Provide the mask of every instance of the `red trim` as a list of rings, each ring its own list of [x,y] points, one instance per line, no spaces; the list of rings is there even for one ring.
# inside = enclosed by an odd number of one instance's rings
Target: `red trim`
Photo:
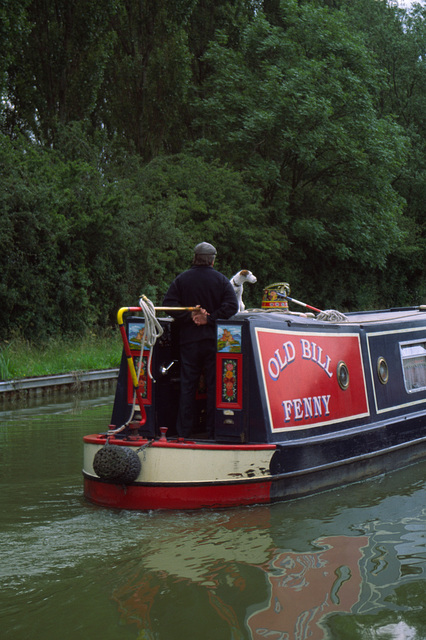
[[[149,446],[158,447],[182,449],[207,450],[233,450],[237,451],[242,450],[272,450],[276,449],[276,445],[271,443],[267,444],[219,444],[211,442],[201,443],[188,440],[183,441],[173,440],[156,440]],[[127,440],[110,437],[108,442],[115,445],[124,446],[139,447],[148,443],[147,439]],[[83,436],[84,443],[99,445],[105,445],[106,439],[106,435],[95,434]]]
[[[94,503],[105,507],[138,510],[165,509],[186,509],[213,508],[266,503],[270,502],[270,495],[271,481],[250,482],[227,484],[197,485],[191,486],[182,484],[177,486],[169,485],[114,485],[84,477],[84,494],[87,499]]]
[[[287,301],[277,300],[274,301],[262,300],[261,308],[264,309],[276,308],[281,309],[289,309]]]
[[[139,382],[140,395],[144,404],[151,405],[152,401],[152,381],[146,370],[145,373],[140,373]],[[134,389],[132,377],[129,369],[128,368],[127,385],[127,400],[128,404],[133,404],[133,399]],[[140,358],[140,351],[133,351],[132,349],[131,354],[134,363],[136,374],[138,370],[138,363],[135,362],[135,358]],[[149,350],[144,350],[143,355],[144,359],[147,365],[150,352]],[[146,391],[143,391],[143,385],[146,384]]]

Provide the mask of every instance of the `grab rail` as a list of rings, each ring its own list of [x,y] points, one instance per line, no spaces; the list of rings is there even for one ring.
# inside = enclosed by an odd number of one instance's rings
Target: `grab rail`
[[[141,307],[121,307],[117,314],[117,319],[123,343],[124,350],[127,360],[128,367],[130,372],[134,388],[140,409],[141,415],[140,425],[145,425],[147,417],[140,390],[139,383],[134,364],[133,358],[131,353],[123,318],[124,313],[141,311]]]

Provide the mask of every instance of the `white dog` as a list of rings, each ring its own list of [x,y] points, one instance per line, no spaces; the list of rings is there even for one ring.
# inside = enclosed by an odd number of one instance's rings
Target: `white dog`
[[[257,278],[253,275],[251,271],[244,269],[233,276],[230,280],[236,294],[239,306],[239,312],[243,312],[245,310],[245,306],[242,299],[243,290],[243,286],[246,281],[252,284],[257,282]]]

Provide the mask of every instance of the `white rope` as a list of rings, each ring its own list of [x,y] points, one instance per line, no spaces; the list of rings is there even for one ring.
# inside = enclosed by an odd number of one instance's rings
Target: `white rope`
[[[146,296],[142,296],[139,301],[140,306],[144,317],[144,327],[143,336],[141,341],[140,353],[137,374],[137,380],[139,380],[142,366],[144,349],[146,345],[150,349],[147,366],[147,372],[150,378],[155,382],[151,370],[151,365],[153,349],[157,339],[163,334],[164,330],[156,317],[154,305]],[[136,391],[133,392],[133,401],[131,413],[129,418],[123,425],[112,431],[108,431],[108,436],[117,434],[125,429],[133,419],[136,407]]]
[[[148,360],[148,374],[151,379],[153,379],[151,371],[151,364],[153,348],[158,338],[163,334],[164,330],[156,317],[154,305],[146,296],[142,296],[139,301],[139,305],[141,308],[144,318],[145,326],[142,340],[141,341],[141,355],[139,363],[138,380],[142,360],[142,356],[145,345],[150,348],[150,352]]]
[[[321,321],[336,322],[334,323],[343,322],[347,322],[348,318],[342,313],[333,309],[325,310],[320,312],[316,317],[316,319]]]

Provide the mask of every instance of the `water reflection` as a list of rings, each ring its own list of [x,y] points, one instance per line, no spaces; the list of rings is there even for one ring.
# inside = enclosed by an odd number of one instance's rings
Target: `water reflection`
[[[289,503],[221,511],[140,513],[102,509],[86,503],[82,496],[82,436],[89,431],[104,430],[109,420],[112,399],[94,399],[87,404],[76,400],[66,407],[28,408],[0,414],[0,507],[2,515],[0,529],[0,622],[3,639],[56,639],[60,631],[61,640],[130,638],[140,640],[333,640],[424,640],[426,636],[423,608],[426,592],[426,502],[425,463],[378,479]]]
[[[421,585],[424,594],[426,548],[425,541],[426,519],[405,517],[400,521],[386,522],[376,518],[373,522],[357,522],[347,505],[345,534],[309,539],[300,531],[297,546],[302,550],[293,550],[282,544],[287,537],[282,521],[285,511],[284,504],[211,517],[209,525],[204,518],[198,527],[194,516],[190,530],[178,525],[145,546],[137,561],[131,560],[122,567],[117,587],[112,594],[124,619],[150,635],[140,636],[152,638],[185,638],[195,629],[198,637],[225,638],[321,640],[327,638],[425,638],[425,627],[422,621],[422,605],[413,607],[411,597]],[[300,528],[304,522],[293,512],[303,507],[294,503],[288,506]],[[321,529],[325,523],[311,520],[310,525]],[[363,530],[363,534],[347,535],[355,527]],[[407,601],[403,594],[404,585],[410,595]],[[173,625],[169,618],[180,612]],[[287,530],[291,536],[294,519]],[[333,519],[325,529],[333,529]],[[332,500],[329,496],[326,502],[331,506]],[[309,508],[310,498],[304,505]]]
[[[98,407],[109,407],[114,399],[114,391],[111,384],[105,386],[102,394],[97,389],[91,389],[77,393],[71,393],[64,390],[46,395],[41,394],[26,398],[26,396],[7,399],[2,399],[0,406],[0,424],[7,421],[14,421],[22,419],[45,416],[51,414],[73,413],[78,414],[83,410]]]

